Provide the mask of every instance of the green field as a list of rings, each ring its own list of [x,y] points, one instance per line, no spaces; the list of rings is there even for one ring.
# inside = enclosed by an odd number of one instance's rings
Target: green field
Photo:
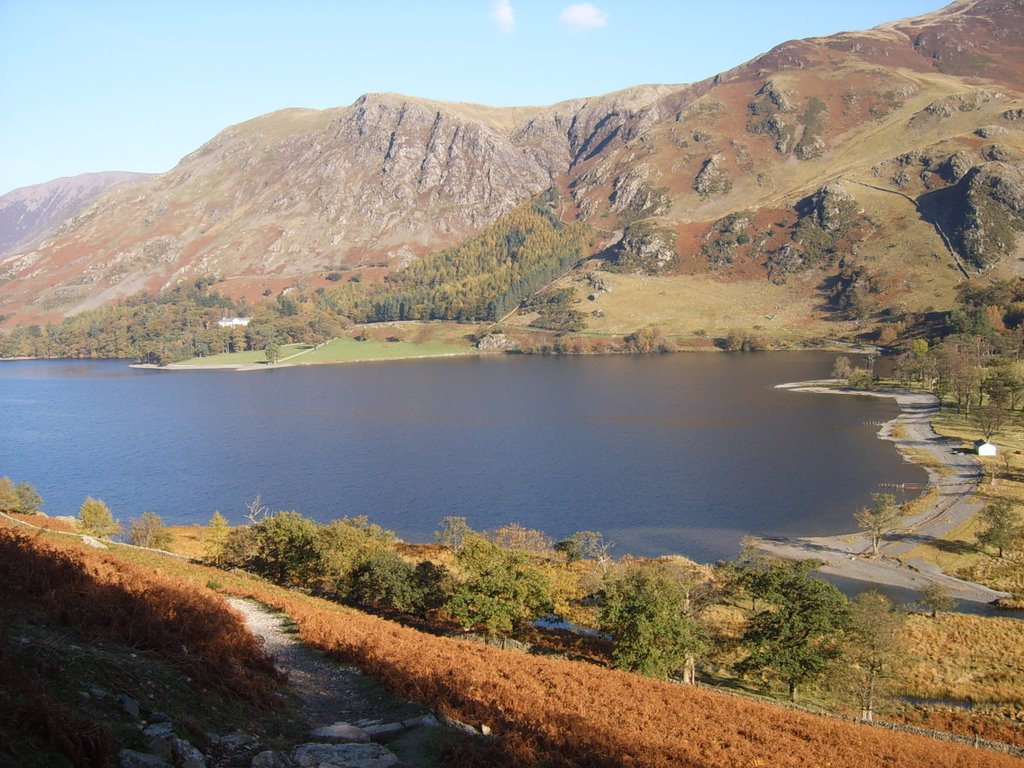
[[[368,339],[362,342],[343,336],[317,347],[307,344],[282,345],[277,365],[302,364],[322,364],[371,361],[476,354],[475,349],[464,344],[432,340],[421,343],[407,342],[391,342]],[[187,360],[178,364],[199,367],[209,366],[256,365],[271,367],[267,362],[264,350],[224,354]]]
[[[252,351],[220,354],[194,358],[174,363],[174,365],[203,367],[208,366],[251,365],[266,362],[266,355],[264,351]],[[282,348],[282,356],[290,353],[292,346]]]

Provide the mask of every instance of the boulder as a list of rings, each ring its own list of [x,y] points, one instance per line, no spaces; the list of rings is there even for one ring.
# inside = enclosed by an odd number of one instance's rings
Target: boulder
[[[122,694],[117,699],[123,710],[126,714],[133,718],[138,718],[140,714],[140,707],[139,702],[127,695]]]
[[[266,750],[255,755],[250,764],[251,768],[292,768],[293,764],[286,756],[272,750]]]
[[[118,755],[118,763],[121,768],[172,768],[172,765],[159,756],[128,749],[122,749]]]

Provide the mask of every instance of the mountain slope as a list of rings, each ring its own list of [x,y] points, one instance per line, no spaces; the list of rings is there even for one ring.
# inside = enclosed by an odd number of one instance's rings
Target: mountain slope
[[[54,232],[63,221],[74,216],[114,187],[140,182],[151,175],[126,172],[87,173],[73,177],[62,178],[41,184],[16,189],[0,197],[0,257],[24,249]]]
[[[1019,175],[1024,150],[1024,4],[1019,0],[965,0],[936,12],[867,30],[786,43],[715,78],[688,86],[650,86],[543,107],[501,108],[445,103],[389,94],[368,94],[344,109],[281,111],[229,128],[183,160],[171,172],[103,198],[33,250],[0,260],[0,311],[9,321],[55,319],[142,289],[154,291],[199,275],[216,275],[229,294],[254,296],[286,286],[317,287],[327,273],[342,266],[402,268],[428,252],[462,241],[537,193],[552,187],[560,194],[559,214],[588,222],[599,233],[594,249],[621,267],[589,328],[619,334],[656,321],[675,334],[757,327],[769,334],[824,335],[852,333],[903,313],[950,305],[954,285],[966,276],[1016,274],[1021,250],[1014,233],[1024,222]],[[636,242],[665,256],[650,263],[625,250]],[[719,306],[695,310],[694,294],[714,296]],[[638,221],[648,227],[646,237],[629,236]]]

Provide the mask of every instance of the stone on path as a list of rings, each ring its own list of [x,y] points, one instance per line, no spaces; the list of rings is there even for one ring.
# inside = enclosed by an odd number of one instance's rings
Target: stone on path
[[[296,746],[291,755],[294,764],[300,768],[389,768],[398,765],[399,761],[396,755],[378,744],[331,744],[310,743]]]
[[[121,694],[117,699],[124,712],[131,717],[138,718],[140,714],[140,704],[133,698],[125,694]]]
[[[368,743],[371,735],[364,729],[345,722],[337,722],[333,724],[311,730],[310,736],[319,742],[332,743]]]
[[[160,757],[152,754],[140,752],[128,749],[122,749],[118,755],[118,759],[120,768],[172,768],[170,764]]]
[[[292,768],[292,763],[285,757],[279,753],[271,750],[266,750],[256,755],[252,760],[250,764],[250,768]]]

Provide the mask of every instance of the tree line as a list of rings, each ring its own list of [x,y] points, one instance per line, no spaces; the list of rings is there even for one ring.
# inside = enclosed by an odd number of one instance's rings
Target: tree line
[[[763,686],[781,680],[793,701],[808,684],[823,684],[838,699],[855,703],[869,720],[894,683],[902,652],[898,636],[906,613],[877,591],[865,593],[850,601],[832,585],[814,576],[819,561],[788,562],[747,551],[739,560],[706,567],[678,557],[614,560],[613,545],[600,532],[582,531],[556,543],[540,532],[513,523],[489,532],[473,530],[462,517],[445,517],[435,535],[438,551],[425,554],[402,548],[395,535],[361,516],[320,524],[294,511],[271,512],[257,498],[249,505],[246,524],[231,528],[217,512],[206,529],[207,558],[219,567],[244,569],[279,584],[414,623],[460,627],[504,644],[508,639],[529,636],[532,622],[552,613],[592,627],[609,638],[609,658],[615,667],[692,684],[713,668]],[[80,527],[97,536],[114,536],[122,530],[101,500],[87,499],[80,512]],[[131,525],[131,541],[152,546],[161,539],[138,540],[163,530],[158,516],[148,513]],[[933,613],[953,606],[941,590],[924,595],[920,606]],[[739,617],[732,625],[719,619],[722,610]]]
[[[361,317],[358,308],[352,314],[365,322],[404,320],[496,321],[518,307],[523,301],[576,265],[585,256],[588,239],[586,225],[562,223],[546,205],[530,204],[516,209],[478,235],[457,246],[431,255],[385,278],[385,282],[364,300]]]
[[[154,295],[141,293],[119,302],[80,313],[56,323],[20,325],[0,339],[0,357],[77,358],[119,358],[159,364],[230,352],[265,350],[287,343],[322,343],[338,336],[351,324],[404,320],[495,321],[574,266],[586,253],[589,238],[584,224],[563,224],[546,204],[530,203],[513,210],[475,237],[457,246],[430,255],[403,270],[388,274],[383,283],[362,283],[356,271],[351,279],[341,283],[342,272],[328,274],[334,284],[309,291],[299,286],[258,302],[232,299],[216,291],[217,279],[205,276]],[[227,316],[252,318],[247,326],[221,328],[217,321]]]

